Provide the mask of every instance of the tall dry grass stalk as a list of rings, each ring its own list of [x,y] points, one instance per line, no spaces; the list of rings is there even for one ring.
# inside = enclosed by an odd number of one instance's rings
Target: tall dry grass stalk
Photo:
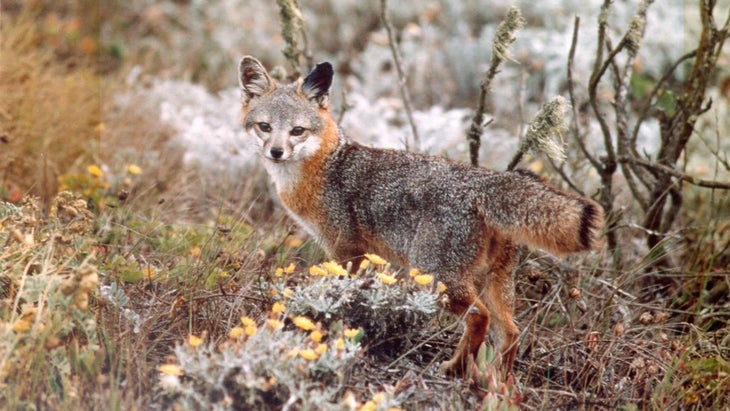
[[[0,196],[9,197],[30,193],[40,196],[46,205],[58,189],[57,176],[94,159],[97,145],[101,106],[100,77],[93,72],[90,61],[61,62],[44,42],[37,23],[27,16],[22,15],[14,20],[3,15],[0,27],[0,131],[2,138],[0,150]]]

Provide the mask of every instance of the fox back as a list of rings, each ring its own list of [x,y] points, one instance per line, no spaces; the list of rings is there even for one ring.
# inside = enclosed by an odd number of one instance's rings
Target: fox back
[[[305,79],[279,86],[256,59],[247,56],[241,60],[239,71],[242,94],[242,121],[244,128],[254,135],[263,163],[273,180],[283,204],[298,223],[314,236],[332,258],[343,260],[361,259],[366,252],[377,253],[395,262],[434,274],[446,287],[443,303],[451,311],[466,318],[467,327],[452,359],[441,366],[444,371],[460,373],[483,341],[490,324],[505,357],[504,368],[510,369],[516,354],[517,330],[513,320],[514,300],[512,273],[516,258],[516,244],[525,244],[561,254],[586,250],[600,246],[599,234],[603,224],[603,210],[591,200],[559,190],[528,171],[496,172],[435,157],[393,150],[369,148],[347,140],[330,114],[328,96],[334,71],[329,63],[320,63]]]

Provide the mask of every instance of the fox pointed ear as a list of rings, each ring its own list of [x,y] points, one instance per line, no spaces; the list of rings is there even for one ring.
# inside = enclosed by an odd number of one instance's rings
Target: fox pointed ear
[[[243,102],[247,103],[255,97],[260,96],[273,89],[274,84],[268,73],[261,63],[256,58],[249,56],[244,56],[239,63],[239,82],[241,89]]]
[[[303,81],[301,89],[304,94],[309,100],[316,101],[322,108],[326,108],[328,104],[329,92],[331,86],[334,73],[332,65],[328,62],[324,62],[318,64],[307,76]]]

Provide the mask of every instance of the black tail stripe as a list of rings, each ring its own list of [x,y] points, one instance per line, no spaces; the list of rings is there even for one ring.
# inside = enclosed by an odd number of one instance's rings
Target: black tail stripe
[[[581,217],[579,232],[580,244],[585,249],[590,249],[592,245],[593,232],[595,229],[595,219],[598,213],[595,205],[590,203],[584,203],[583,211]]]

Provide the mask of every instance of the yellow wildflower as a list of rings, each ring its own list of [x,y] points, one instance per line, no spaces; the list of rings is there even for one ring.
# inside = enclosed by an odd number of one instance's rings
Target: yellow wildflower
[[[343,338],[338,338],[335,342],[335,348],[338,350],[343,350],[345,346],[345,343]]]
[[[183,375],[183,371],[179,365],[171,364],[163,364],[158,367],[158,370],[162,373],[168,375],[175,375],[179,376]]]
[[[431,275],[425,274],[421,274],[414,277],[413,277],[415,282],[421,285],[427,285],[432,283],[433,281],[433,276]]]
[[[360,271],[361,270],[365,270],[369,267],[370,261],[366,259],[365,259],[363,260],[362,260],[359,266]]]
[[[293,358],[299,355],[300,351],[298,348],[293,348],[289,350],[286,355],[289,358]]]
[[[413,278],[419,275],[421,271],[415,268],[411,268],[409,272],[409,276],[412,278]]]
[[[256,334],[257,330],[257,326],[255,321],[251,318],[246,316],[242,316],[240,319],[242,324],[244,327],[244,333],[248,336],[252,336]]]
[[[100,177],[103,176],[103,172],[98,166],[94,165],[91,165],[87,167],[87,171],[92,175],[96,177]]]
[[[308,318],[303,316],[297,316],[292,319],[293,323],[298,327],[306,331],[310,331],[314,329],[315,328],[315,324]]]
[[[299,355],[303,358],[307,360],[316,360],[319,356],[314,350],[310,349],[304,349],[299,352]]]
[[[437,288],[440,293],[441,293],[445,292],[447,288],[446,285],[439,281],[437,285]]]
[[[31,325],[29,321],[25,319],[21,319],[16,321],[12,324],[12,329],[17,332],[23,332],[28,331],[31,327]]]
[[[279,302],[275,302],[272,306],[272,310],[271,308],[272,313],[279,314],[285,311],[286,308],[285,305]]]
[[[128,164],[127,171],[128,173],[134,175],[138,175],[142,173],[143,171],[140,167],[134,164],[130,164],[129,166]]]
[[[374,411],[377,409],[377,405],[374,401],[370,400],[372,401],[368,401],[358,408],[357,411]]]
[[[267,325],[272,329],[277,329],[283,326],[283,324],[280,320],[276,319],[268,319],[267,321]]]
[[[325,270],[318,266],[310,266],[309,271],[310,275],[317,276],[325,276],[325,277],[329,276],[329,273]]]
[[[233,339],[237,339],[244,335],[244,329],[241,327],[236,327],[232,328],[229,333],[229,338]]]
[[[377,404],[378,404],[383,401],[384,397],[384,395],[383,393],[379,393],[374,396],[373,397],[373,401]]]
[[[191,334],[188,339],[188,343],[191,347],[195,348],[202,344],[202,340],[203,342],[202,338],[196,336]]]
[[[334,275],[343,276],[347,275],[347,270],[346,270],[338,263],[334,261],[329,261],[322,264],[322,265],[327,272]]]
[[[354,338],[360,334],[361,330],[362,329],[358,328],[356,329],[348,329],[344,331],[344,335],[348,338]]]
[[[277,268],[275,272],[275,276],[277,277],[281,277],[282,276],[284,272],[283,268]]]
[[[285,273],[287,274],[291,274],[295,271],[296,267],[293,263],[290,263],[284,270]]]
[[[310,333],[310,337],[313,341],[318,343],[322,341],[323,335],[321,331],[315,329]]]
[[[383,265],[387,264],[387,261],[381,257],[375,254],[370,254],[366,253],[364,256],[371,262],[374,264],[379,265]]]
[[[291,289],[287,288],[283,290],[282,294],[286,297],[288,298],[292,296],[293,295],[293,291]]]
[[[322,343],[319,343],[315,350],[318,355],[321,355],[325,353],[327,349],[327,345]]]
[[[389,285],[397,282],[397,280],[394,276],[383,273],[377,273],[378,278],[384,283]]]

